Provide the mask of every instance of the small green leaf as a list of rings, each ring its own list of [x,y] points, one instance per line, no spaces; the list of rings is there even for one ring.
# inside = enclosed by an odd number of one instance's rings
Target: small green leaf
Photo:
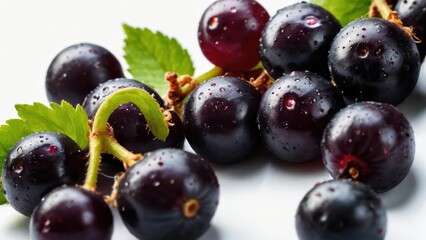
[[[193,75],[195,70],[190,56],[187,51],[178,43],[176,39],[170,38],[159,32],[152,32],[151,30],[147,29],[134,28],[124,23],[123,28],[126,35],[124,50],[125,54],[124,58],[125,58],[129,66],[129,71],[132,75],[134,79],[142,82],[150,86],[158,92],[162,96],[164,96],[169,86],[164,78],[166,72],[171,71],[181,75],[186,74]]]
[[[17,104],[15,107],[20,118],[7,120],[5,124],[0,126],[0,167],[3,168],[5,159],[10,149],[22,138],[36,132],[47,131],[62,133],[70,137],[83,149],[88,146],[88,136],[90,129],[88,123],[88,118],[83,108],[79,105],[75,108],[70,104],[64,101],[60,105],[55,103],[50,103],[50,108],[40,103],[34,103],[33,105],[21,104]],[[6,201],[3,195],[3,190],[0,193],[0,204],[6,203]]]
[[[368,14],[371,3],[371,0],[313,0],[310,2],[321,6],[329,11],[338,19],[342,26],[346,25],[350,22],[356,19],[367,16]]]

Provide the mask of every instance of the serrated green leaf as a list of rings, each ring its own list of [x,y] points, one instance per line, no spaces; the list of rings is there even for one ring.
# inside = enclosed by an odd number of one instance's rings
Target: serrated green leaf
[[[3,168],[5,159],[9,151],[13,146],[17,142],[22,138],[36,132],[47,131],[62,133],[70,137],[83,149],[88,146],[88,136],[90,129],[88,123],[88,118],[83,108],[79,105],[75,108],[70,104],[64,101],[60,105],[56,103],[51,103],[50,108],[40,103],[34,103],[33,105],[21,104],[17,104],[15,107],[20,118],[7,120],[5,124],[0,126],[0,167]],[[0,193],[0,205],[6,202],[2,190]]]
[[[2,193],[0,193],[0,205],[7,203],[6,197],[4,196],[3,191],[3,189],[0,185],[0,190]]]
[[[312,0],[310,2],[321,6],[329,11],[338,19],[342,26],[346,25],[350,22],[356,19],[367,16],[368,14],[371,3],[371,0]]]
[[[40,103],[35,103],[32,105],[22,104],[18,104],[15,106],[19,116],[30,128],[33,132],[48,131],[62,133],[68,136],[76,142],[82,149],[88,147],[88,135],[90,130],[89,128],[87,115],[83,108],[79,105],[75,108],[67,102],[63,101],[60,105],[56,103],[51,103],[50,108]]]
[[[162,97],[167,93],[168,85],[164,77],[166,72],[172,71],[180,75],[186,74],[193,75],[195,70],[190,56],[187,50],[182,47],[175,38],[170,38],[159,32],[153,32],[148,29],[135,28],[125,24],[124,23],[123,28],[126,35],[124,50],[125,54],[124,56],[129,66],[129,71],[132,75],[134,79],[142,82],[150,86],[158,92]]]

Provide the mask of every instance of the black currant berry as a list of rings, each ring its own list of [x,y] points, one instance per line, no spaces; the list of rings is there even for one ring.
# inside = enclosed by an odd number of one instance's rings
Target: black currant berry
[[[184,136],[182,124],[178,115],[174,112],[172,112],[172,119],[170,122],[174,125],[169,127],[170,132],[165,141],[159,140],[153,135],[151,131],[147,130],[147,124],[144,116],[136,105],[128,103],[117,108],[110,116],[108,120],[109,123],[113,129],[116,140],[123,146],[129,150],[134,152],[143,153],[165,147],[182,148],[184,143]],[[119,79],[113,79],[101,84],[92,91],[86,98],[83,104],[83,107],[90,118],[93,118],[101,105],[109,95],[120,89],[131,87],[135,87],[146,91],[151,94],[160,105],[162,107],[164,103],[158,93],[148,86],[138,81],[121,78]]]
[[[262,33],[260,44],[260,55],[263,65],[270,75],[276,79],[280,77],[285,73],[289,73],[297,70],[301,71],[308,70],[316,73],[329,80],[329,74],[327,66],[328,53],[331,43],[336,35],[340,31],[341,26],[336,18],[330,12],[319,6],[305,2],[302,2],[287,6],[277,12],[266,25]]]
[[[246,71],[253,67],[260,61],[258,40],[264,27],[270,16],[266,10],[255,0],[219,0],[212,3],[205,11],[199,23],[198,34],[199,44],[202,51],[206,58],[214,64],[223,68],[229,71]]]
[[[68,186],[56,188],[46,195],[41,202],[35,209],[30,221],[30,234],[32,240],[95,240],[93,239],[106,240],[111,239],[113,228],[113,217],[112,212],[101,196],[93,192],[84,189]]]
[[[296,228],[300,240],[381,240],[385,239],[387,224],[387,220],[386,211],[383,204],[380,199],[371,188],[361,183],[349,180],[330,180],[317,185],[310,190],[303,198],[298,207],[296,215]]]
[[[414,159],[415,149],[415,143],[413,130],[409,122],[401,112],[390,104],[371,102],[360,102],[348,106],[336,114],[325,130],[322,142],[322,152],[324,164],[333,178],[348,178],[362,182],[370,186],[377,192],[384,192],[394,187],[402,181],[407,175]]]
[[[118,188],[118,209],[124,223],[131,233],[140,239],[149,240],[187,240],[196,239],[206,231],[218,205],[219,197],[219,185],[215,174],[207,162],[196,155],[179,149],[160,149],[146,154],[143,159],[127,170]]]
[[[350,23],[337,35],[332,44],[329,55],[329,67],[331,76],[336,86],[348,101],[376,101],[389,103],[395,105],[401,103],[412,91],[416,85],[420,70],[420,60],[418,51],[414,42],[408,34],[395,24],[383,19],[375,18],[363,18]]]
[[[67,136],[62,134],[50,132],[38,132],[30,135],[22,139],[13,146],[6,158],[2,172],[2,184],[7,200],[14,209],[27,216],[30,216],[36,206],[41,200],[44,194],[56,187],[65,184],[74,184],[81,183],[85,175],[86,165],[86,159],[85,154],[73,140]]]
[[[265,93],[262,98],[258,113],[258,124],[261,138],[269,150],[278,158],[286,162],[301,162],[310,160],[321,159],[321,153],[320,146],[324,128],[330,120],[339,110],[345,106],[344,100],[335,87],[330,82],[319,76],[313,73],[307,71],[305,72],[294,72],[285,75],[277,80]]]
[[[59,103],[63,100],[65,100],[73,105],[82,104],[85,97],[89,92],[101,83],[111,79],[122,77],[124,76],[120,63],[111,52],[100,46],[88,43],[82,43],[69,46],[56,55],[49,67],[47,73],[45,85],[46,89],[47,97],[49,101]]]
[[[233,163],[244,160],[252,154],[257,148],[260,139],[257,128],[256,117],[261,97],[260,93],[252,86],[247,82],[239,78],[227,76],[213,78],[199,85],[191,94],[185,104],[182,118],[185,134],[189,143],[196,153],[207,160],[220,163]]]
[[[425,40],[426,34],[426,1],[422,0],[399,0],[395,8],[399,15],[404,25],[408,27],[413,27],[414,33],[416,37],[421,41],[416,44],[419,51],[420,57],[423,61],[426,53],[426,38]]]

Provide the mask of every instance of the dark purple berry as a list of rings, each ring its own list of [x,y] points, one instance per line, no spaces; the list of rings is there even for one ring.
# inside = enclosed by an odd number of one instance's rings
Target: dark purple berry
[[[85,175],[86,166],[86,162],[85,154],[73,140],[67,136],[63,134],[48,132],[35,133],[23,138],[13,146],[6,158],[2,172],[2,184],[7,200],[14,209],[27,216],[30,216],[36,206],[41,200],[44,195],[54,188],[64,184],[74,184],[81,183]]]
[[[252,154],[256,149],[260,140],[257,128],[256,120],[256,116],[261,97],[260,93],[252,86],[248,82],[236,77],[224,76],[213,78],[198,86],[191,94],[185,104],[182,118],[185,134],[189,143],[195,152],[205,159],[213,162],[224,163],[233,163],[244,160]]]
[[[113,228],[113,216],[110,209],[101,196],[93,192],[84,189],[68,186],[66,187],[60,187],[55,189],[46,195],[41,202],[35,209],[30,221],[30,234],[32,240],[95,240],[93,239],[106,240],[111,239]]]
[[[416,85],[420,70],[420,60],[418,51],[414,42],[408,34],[395,24],[383,19],[375,18],[363,18],[349,23],[336,37],[332,44],[329,55],[329,67],[331,76],[335,85],[348,101],[376,101],[389,103],[395,105],[401,103],[412,91]]]
[[[410,124],[403,114],[390,104],[371,102],[360,102],[348,106],[336,114],[325,130],[322,142],[322,151],[324,164],[333,178],[348,178],[362,182],[370,186],[377,192],[384,192],[394,187],[402,181],[407,175],[414,159],[415,149],[415,143],[413,130]]]
[[[323,130],[335,113],[345,106],[343,98],[330,82],[319,76],[313,73],[307,72],[294,72],[285,75],[277,80],[264,94],[261,101],[258,114],[258,124],[262,140],[270,151],[274,153],[276,157],[286,162],[300,162],[317,159],[321,159],[321,154],[320,147]]]
[[[56,55],[49,67],[47,73],[45,85],[46,89],[47,97],[49,101],[59,103],[63,100],[67,101],[73,105],[82,104],[85,97],[90,91],[100,84],[110,79],[118,78],[124,76],[120,63],[111,52],[100,46],[88,43],[82,43],[69,46]]]
[[[312,188],[303,198],[298,207],[296,215],[296,227],[299,240],[359,240],[363,239],[367,240],[383,240],[386,234],[387,222],[386,210],[380,199],[371,188],[358,182],[347,180],[331,180],[319,184]]]
[[[127,170],[118,188],[118,209],[125,225],[136,238],[147,240],[189,240],[196,239],[206,231],[215,212],[219,201],[219,185],[215,174],[207,162],[196,155],[179,149],[163,149],[148,153],[137,163]]]
[[[414,34],[419,41],[417,45],[419,51],[420,57],[423,61],[426,53],[426,38],[425,40],[426,34],[426,0],[399,0],[395,8],[398,13],[400,18],[405,26],[409,27],[413,27]]]
[[[258,42],[263,28],[270,17],[266,10],[255,0],[219,0],[212,3],[205,11],[199,23],[198,34],[199,44],[202,51],[206,58],[212,63],[229,71],[246,71],[253,67],[260,61],[259,54],[259,46]]]
[[[277,12],[266,25],[262,33],[260,44],[260,55],[263,65],[270,75],[276,79],[280,77],[285,73],[289,73],[296,70],[301,71],[308,70],[316,73],[329,80],[329,74],[327,64],[328,52],[332,41],[341,28],[341,26],[337,19],[329,12],[320,6],[304,2],[300,2],[292,5],[287,6]]]

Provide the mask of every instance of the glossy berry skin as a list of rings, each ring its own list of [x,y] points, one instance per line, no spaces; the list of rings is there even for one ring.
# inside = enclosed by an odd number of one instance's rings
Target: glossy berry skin
[[[376,101],[389,103],[395,105],[400,103],[411,93],[417,82],[420,69],[420,60],[417,48],[413,40],[400,28],[396,25],[388,21],[377,18],[363,18],[349,23],[336,37],[332,44],[329,55],[329,67],[331,76],[336,86],[348,101]]]
[[[215,212],[219,201],[219,185],[215,174],[208,163],[195,154],[178,149],[162,149],[148,153],[137,163],[127,170],[119,186],[117,203],[119,212],[125,225],[133,235],[140,239],[149,240],[189,240],[196,239],[206,231]]]
[[[253,67],[260,61],[259,54],[259,46],[258,42],[263,28],[270,17],[266,10],[255,0],[219,0],[212,3],[203,14],[199,23],[198,34],[199,45],[205,57],[215,65],[232,72],[239,71],[246,71]]]
[[[280,77],[285,73],[289,73],[293,71],[301,71],[308,70],[316,73],[329,80],[329,74],[327,66],[328,51],[333,40],[336,35],[340,30],[341,26],[337,19],[329,12],[320,6],[304,2],[300,2],[292,5],[287,6],[278,11],[276,15],[272,17],[263,30],[260,42],[260,55],[262,63],[265,68],[272,77],[276,79]]]
[[[419,51],[420,57],[423,61],[426,53],[426,38],[425,40],[426,34],[426,0],[399,0],[395,8],[398,13],[400,18],[405,26],[412,27],[417,38],[421,40],[417,45]]]
[[[13,146],[6,158],[2,171],[2,184],[6,198],[12,207],[19,212],[29,217],[36,206],[41,200],[44,194],[56,187],[65,184],[76,184],[81,183],[85,175],[86,166],[86,162],[85,154],[73,140],[67,136],[62,134],[50,132],[35,133],[23,138]]]
[[[101,196],[93,192],[84,189],[68,186],[56,188],[45,196],[42,201],[35,209],[30,221],[30,234],[32,240],[76,240],[74,239],[85,240],[99,239],[106,240],[111,239],[113,230],[113,216],[110,209]]]
[[[114,55],[103,47],[89,43],[81,43],[67,47],[57,54],[50,64],[47,72],[45,84],[48,101],[59,103],[63,100],[65,100],[73,105],[82,104],[85,97],[90,91],[100,84],[110,79],[118,78],[124,76],[121,65]]]
[[[410,124],[403,114],[390,104],[371,102],[361,102],[350,105],[336,114],[325,130],[322,142],[322,153],[325,166],[333,178],[350,178],[364,183],[370,186],[377,192],[384,192],[398,185],[407,175],[414,159],[415,149],[415,142],[413,130]]]
[[[343,98],[330,82],[319,76],[306,70],[305,72],[294,72],[285,75],[277,80],[264,94],[261,101],[258,113],[258,124],[261,137],[267,148],[277,157],[281,160],[287,162],[302,162],[321,158],[321,154],[320,147],[323,131],[330,120],[339,110],[345,106]]]
[[[256,123],[256,116],[261,97],[260,93],[246,81],[239,78],[227,76],[213,78],[198,86],[190,95],[184,107],[182,119],[186,138],[188,142],[195,152],[208,161],[219,163],[233,163],[241,161],[247,158],[256,150],[260,140]]]
[[[172,119],[170,122],[175,125],[169,127],[170,132],[165,141],[159,140],[153,135],[151,131],[147,130],[147,124],[144,116],[136,105],[129,103],[128,104],[124,104],[115,110],[110,116],[108,120],[109,123],[113,129],[116,140],[124,147],[131,151],[141,153],[167,147],[182,148],[184,141],[184,136],[182,124],[178,115],[174,112],[172,112]],[[93,118],[101,105],[109,95],[122,88],[134,87],[148,91],[162,107],[164,103],[160,96],[150,87],[140,82],[129,79],[120,78],[107,81],[94,89],[86,98],[83,104],[83,107],[90,118]]]
[[[358,182],[347,180],[331,180],[319,184],[312,188],[303,198],[298,207],[296,215],[296,228],[299,240],[358,240],[362,239],[375,240],[383,240],[386,234],[387,222],[386,210],[380,199],[371,188]]]

